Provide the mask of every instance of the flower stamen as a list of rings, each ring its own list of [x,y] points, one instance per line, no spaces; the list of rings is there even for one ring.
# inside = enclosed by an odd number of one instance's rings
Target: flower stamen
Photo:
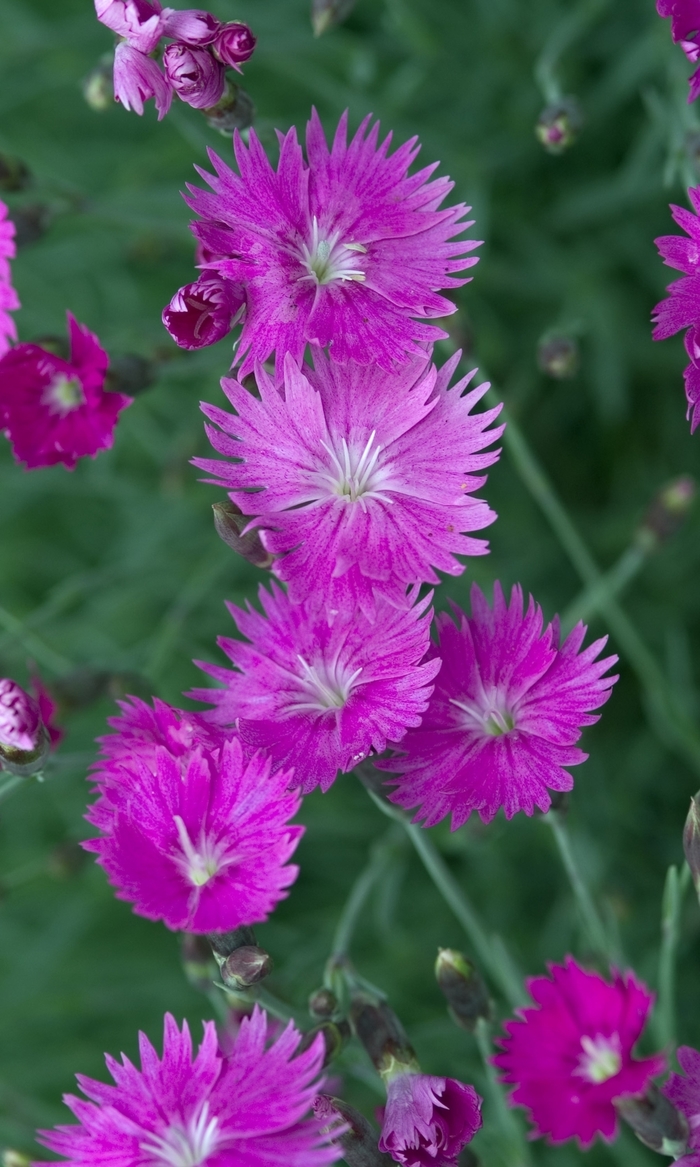
[[[186,1127],[173,1124],[162,1137],[154,1135],[147,1141],[140,1144],[140,1149],[152,1157],[153,1167],[200,1167],[219,1147],[221,1139],[217,1117],[209,1118],[209,1103],[205,1100],[198,1114],[189,1121]]]
[[[619,1034],[614,1032],[609,1038],[599,1033],[593,1038],[587,1035],[581,1036],[580,1043],[583,1051],[579,1058],[578,1066],[573,1073],[591,1083],[598,1085],[603,1083],[616,1076],[620,1071],[622,1064],[621,1044]]]
[[[367,249],[361,244],[353,242],[349,243],[340,242],[340,233],[338,229],[327,238],[321,238],[317,217],[313,217],[310,242],[303,242],[299,250],[299,257],[308,274],[300,277],[302,281],[310,280],[318,286],[325,285],[338,280],[347,281],[364,282],[366,278],[365,272],[357,266],[353,253],[366,253]]]

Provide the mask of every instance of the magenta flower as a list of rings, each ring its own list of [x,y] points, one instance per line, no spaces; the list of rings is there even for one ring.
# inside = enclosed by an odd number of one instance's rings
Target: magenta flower
[[[107,719],[108,724],[117,732],[97,738],[100,748],[100,757],[92,766],[92,781],[96,782],[103,794],[113,780],[120,784],[120,765],[131,763],[135,757],[145,764],[154,767],[159,747],[167,750],[172,757],[183,760],[185,767],[192,752],[198,747],[210,751],[219,749],[228,736],[216,727],[208,724],[200,714],[174,708],[157,698],[153,698],[153,707],[135,696],[118,702],[122,714]]]
[[[32,752],[42,743],[44,730],[39,704],[11,678],[0,678],[0,745],[24,752]]]
[[[698,1167],[700,1163],[700,1053],[691,1047],[681,1045],[676,1052],[677,1059],[685,1076],[674,1073],[670,1075],[663,1088],[663,1093],[687,1119],[689,1133],[688,1142],[688,1153],[676,1160],[680,1167]]]
[[[14,223],[8,218],[8,209],[5,203],[0,200],[0,358],[9,350],[11,341],[17,340],[16,325],[9,312],[17,310],[20,306],[19,299],[11,281],[11,272],[9,260],[15,257],[16,252]]]
[[[169,9],[163,10],[160,0],[95,0],[95,9],[98,20],[120,37],[127,39],[130,46],[143,54],[149,54],[155,49],[164,31],[164,21],[173,10]]]
[[[414,1073],[403,1073],[390,1080],[387,1089],[387,1103],[384,1113],[379,1149],[390,1154],[394,1161],[409,1167],[452,1167],[465,1145],[469,1143],[481,1126],[481,1099],[473,1087],[454,1080]]]
[[[172,337],[180,347],[191,350],[214,344],[228,334],[243,312],[245,305],[245,294],[242,288],[230,281],[206,272],[200,279],[179,289],[168,306],[164,309],[162,317],[164,325]]]
[[[169,110],[172,99],[172,88],[154,60],[124,41],[118,44],[115,51],[113,74],[113,81],[115,100],[119,101],[128,110],[133,109],[138,115],[142,115],[145,101],[154,98],[158,112],[158,120],[162,120]]]
[[[420,582],[439,583],[435,568],[456,576],[465,569],[455,555],[484,555],[489,545],[464,534],[487,526],[497,517],[484,501],[471,497],[486,479],[475,474],[497,460],[498,452],[482,452],[500,436],[503,427],[489,430],[501,407],[474,415],[471,411],[489,387],[483,384],[462,397],[473,373],[448,390],[450,378],[459,361],[458,353],[438,372],[426,357],[413,359],[391,375],[377,366],[338,365],[316,349],[315,368],[299,368],[289,356],[284,365],[284,397],[261,367],[256,375],[259,399],[233,379],[221,384],[238,417],[204,403],[203,412],[224,431],[206,427],[212,445],[232,460],[193,459],[195,465],[216,476],[212,482],[225,488],[244,514],[257,515],[264,547],[279,557],[273,570],[288,583],[294,603],[322,591],[332,609],[340,607],[348,589],[371,618],[376,590],[403,605],[407,587]]]
[[[106,766],[108,780],[104,785],[97,776],[99,799],[85,817],[103,833],[83,846],[96,854],[119,898],[133,903],[135,913],[153,920],[162,919],[168,928],[198,933],[226,931],[265,920],[296,878],[299,868],[288,864],[304,829],[288,823],[300,806],[300,796],[288,790],[292,774],[280,770],[271,776],[269,760],[257,753],[246,763],[240,742],[233,736],[217,750],[192,749],[184,756],[173,756],[167,748],[147,745],[144,755],[123,753]]]
[[[215,105],[220,99],[224,91],[225,83],[225,69],[206,48],[192,47],[179,43],[173,43],[166,48],[163,57],[163,64],[169,83],[181,99],[192,107],[198,109],[207,109]]]
[[[255,48],[256,38],[246,24],[239,22],[230,22],[221,25],[212,47],[214,54],[223,65],[234,68],[241,73],[240,65],[250,58]]]
[[[247,311],[238,353],[243,378],[275,351],[280,357],[288,352],[300,362],[306,343],[331,347],[335,361],[374,365],[389,370],[424,352],[424,345],[446,333],[415,318],[439,318],[455,311],[455,304],[436,293],[465,283],[449,274],[471,267],[477,259],[466,257],[478,244],[472,240],[454,241],[472,223],[464,223],[465,205],[437,210],[454,185],[446,178],[429,181],[434,165],[408,177],[408,170],[419,152],[414,138],[388,156],[391,134],[378,146],[378,124],[366,117],[349,146],[346,142],[347,116],[343,114],[330,152],[315,110],[307,129],[307,166],[293,128],[281,140],[279,168],[274,172],[253,130],[248,150],[237,133],[234,140],[239,176],[212,153],[216,176],[206,176],[214,193],[192,188],[189,204],[202,219],[192,227],[197,238],[217,255],[210,266],[247,289]]]
[[[172,1015],[165,1014],[162,1059],[143,1033],[139,1035],[141,1070],[123,1056],[121,1064],[107,1055],[106,1062],[115,1086],[79,1075],[77,1081],[88,1102],[69,1094],[64,1100],[79,1122],[38,1132],[41,1143],[76,1167],[254,1167],[326,1167],[341,1156],[321,1122],[309,1113],[318,1088],[324,1049],[320,1035],[304,1053],[296,1053],[301,1036],[292,1023],[270,1044],[266,1014],[256,1006],[252,1015],[244,1019],[230,1055],[220,1054],[214,1022],[205,1022],[203,1040],[195,1058],[187,1022],[180,1031]]]
[[[58,704],[44,683],[42,678],[38,672],[33,672],[31,679],[32,694],[38,707],[40,716],[49,739],[51,749],[55,749],[63,739],[64,731],[56,721],[56,717],[59,709]]]
[[[339,771],[347,772],[372,752],[381,753],[389,742],[399,741],[409,726],[417,726],[428,702],[439,661],[421,662],[429,642],[430,613],[423,615],[430,602],[430,595],[410,608],[397,609],[385,601],[378,602],[374,624],[350,605],[338,612],[330,626],[322,602],[294,605],[274,583],[271,594],[261,587],[259,594],[265,615],[227,605],[240,631],[251,643],[221,637],[218,642],[238,671],[198,662],[201,668],[226,686],[221,689],[197,689],[188,695],[215,705],[204,717],[220,726],[236,724],[243,740],[251,747],[267,749],[276,767],[294,768],[295,781],[305,794],[319,785],[327,791]]]
[[[34,344],[21,343],[0,358],[0,423],[12,444],[15,460],[24,462],[29,470],[61,463],[72,470],[80,457],[95,456],[101,449],[111,448],[118,415],[133,399],[119,393],[103,390],[109,359],[95,335],[67,313],[71,350],[68,362]]]
[[[680,44],[691,63],[696,63],[700,57],[700,0],[657,0],[657,10],[662,17],[672,17],[671,29],[673,41]],[[690,78],[689,102],[694,101],[700,93],[700,68]]]
[[[433,653],[443,661],[432,698],[419,729],[408,732],[401,745],[401,755],[381,766],[399,775],[390,800],[405,808],[419,807],[416,817],[431,827],[451,813],[453,830],[462,825],[474,810],[488,823],[502,807],[508,819],[521,810],[530,816],[536,807],[546,812],[551,802],[548,790],[570,790],[574,782],[565,768],[582,763],[588,756],[575,746],[583,728],[599,719],[590,713],[606,702],[616,678],[602,675],[618,659],[615,655],[597,661],[607,637],[580,651],[587,628],[579,622],[560,647],[558,619],[543,631],[542,609],[531,598],[524,614],[522,588],[514,586],[507,606],[500,584],[495,583],[493,610],[476,584],[471,588],[472,618],[453,608],[456,622],[444,613],[437,618],[438,647]]]
[[[623,975],[614,970],[612,985],[595,972],[586,972],[569,956],[563,965],[550,965],[550,976],[532,978],[526,983],[536,1006],[518,1010],[518,1019],[505,1023],[506,1036],[498,1041],[503,1051],[492,1059],[502,1072],[502,1081],[516,1086],[511,1095],[511,1104],[527,1107],[537,1135],[545,1135],[554,1145],[575,1137],[584,1148],[589,1147],[598,1133],[611,1142],[618,1130],[614,1099],[643,1093],[651,1079],[666,1068],[663,1053],[639,1060],[632,1057],[632,1050],[644,1028],[654,997],[630,972]]]
[[[668,286],[669,297],[655,306],[653,312],[654,340],[663,340],[683,329],[687,329],[685,343],[691,362],[684,373],[688,406],[688,417],[691,421],[691,433],[700,425],[700,217],[700,186],[687,190],[695,213],[674,205],[670,207],[673,218],[690,238],[672,235],[657,238],[655,242],[665,264],[684,273],[684,278],[675,281]]]

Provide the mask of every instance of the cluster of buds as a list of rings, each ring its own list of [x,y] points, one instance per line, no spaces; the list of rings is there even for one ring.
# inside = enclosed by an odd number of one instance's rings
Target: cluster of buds
[[[223,23],[207,11],[163,9],[160,0],[94,0],[98,19],[121,38],[115,50],[113,80],[115,100],[142,115],[144,102],[154,97],[160,120],[168,111],[174,94],[195,109],[211,111],[227,98],[226,68],[232,68],[241,73],[241,64],[250,58],[255,47],[255,38],[247,25],[236,21]],[[162,69],[154,58],[164,39],[170,40],[162,54]]]

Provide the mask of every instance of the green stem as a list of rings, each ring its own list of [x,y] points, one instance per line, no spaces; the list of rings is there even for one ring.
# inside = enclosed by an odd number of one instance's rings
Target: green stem
[[[662,901],[661,930],[662,938],[659,958],[658,979],[658,1000],[654,1015],[654,1028],[657,1041],[670,1052],[676,1047],[676,1015],[675,1000],[676,960],[680,929],[680,916],[684,896],[691,882],[691,872],[686,862],[679,873],[675,866],[670,866],[666,877]]]
[[[62,673],[71,670],[73,666],[72,662],[52,649],[42,640],[26,628],[23,622],[5,609],[0,606],[0,624],[10,636],[20,643],[37,662],[53,672]]]
[[[6,798],[26,780],[23,776],[13,775],[0,785],[0,802]]]
[[[595,906],[587,886],[580,873],[574,857],[567,829],[557,811],[551,811],[543,817],[551,828],[578,907],[579,913],[589,942],[593,950],[607,961],[611,958],[610,946],[605,928]]]
[[[531,1159],[523,1133],[513,1110],[509,1107],[501,1084],[498,1079],[497,1072],[491,1061],[494,1052],[488,1020],[479,1017],[476,1024],[475,1038],[484,1067],[487,1080],[487,1092],[504,1150],[504,1161],[516,1167],[530,1163]]]
[[[400,835],[397,827],[392,826],[381,841],[372,848],[370,859],[354,883],[337,924],[332,945],[330,961],[334,961],[347,955],[358,922],[370,894],[385,872],[390,862],[395,843]]]
[[[561,619],[562,628],[565,634],[579,621],[587,621],[598,613],[608,600],[619,595],[638,573],[648,558],[646,550],[636,543],[632,543],[609,571],[602,575],[596,583],[584,589],[572,602],[563,613]]]

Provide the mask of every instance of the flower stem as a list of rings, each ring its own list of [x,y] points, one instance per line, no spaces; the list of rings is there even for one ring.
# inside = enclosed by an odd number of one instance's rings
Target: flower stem
[[[503,1146],[504,1160],[513,1167],[522,1167],[531,1161],[526,1142],[519,1123],[513,1111],[508,1104],[496,1070],[491,1061],[493,1049],[489,1022],[484,1018],[478,1018],[475,1029],[475,1038],[484,1067],[487,1080],[487,1093],[493,1112],[493,1116]]]
[[[560,856],[576,900],[580,916],[589,942],[593,950],[607,961],[611,958],[611,948],[605,927],[598,913],[591,895],[575,861],[568,832],[562,819],[557,811],[551,811],[543,817],[552,830]]]
[[[368,862],[355,881],[339,918],[333,940],[330,959],[334,961],[347,955],[356,926],[370,894],[385,873],[390,864],[397,842],[402,836],[397,826],[392,826],[381,840],[372,848]]]
[[[646,551],[640,544],[632,543],[623,553],[610,570],[601,576],[596,583],[583,589],[565,610],[561,618],[562,629],[565,634],[580,620],[586,621],[592,618],[606,605],[606,601],[619,595],[638,573],[647,560],[648,556]]]
[[[0,784],[0,801],[4,800],[18,788],[25,780],[24,776],[13,775],[4,782]]]
[[[37,662],[51,671],[60,674],[73,669],[73,663],[65,657],[56,652],[41,639],[28,629],[23,622],[1,606],[0,608],[0,625],[8,634],[22,645],[25,649]]]
[[[675,866],[670,866],[667,873],[662,900],[661,931],[662,937],[659,957],[658,980],[658,1001],[654,1016],[654,1027],[657,1041],[670,1052],[676,1047],[676,1015],[675,1000],[676,960],[680,929],[680,916],[684,896],[691,882],[691,872],[686,862],[679,873]]]

